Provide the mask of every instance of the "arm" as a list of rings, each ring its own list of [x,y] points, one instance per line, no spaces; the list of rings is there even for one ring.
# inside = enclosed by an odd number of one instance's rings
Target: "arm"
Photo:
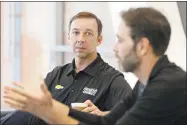
[[[48,108],[48,113],[39,114],[41,115],[39,117],[43,119],[47,122],[51,124],[75,124],[73,125],[82,124],[86,124],[84,123],[91,125],[97,125],[95,124],[104,125],[114,125],[116,122],[124,113],[123,111],[125,111],[123,102],[118,103],[110,115],[103,117],[95,115],[89,113],[81,112],[77,110],[72,109],[65,105],[57,101],[53,100],[53,108],[52,106],[49,110]],[[75,116],[76,118],[76,119],[74,118]],[[79,120],[76,120],[77,119]]]
[[[55,100],[54,99],[52,103],[53,103],[52,109],[51,107],[48,111],[48,113],[44,114],[43,119],[45,119],[45,121],[51,124],[72,124],[76,125],[79,124],[79,121],[74,119],[75,118],[72,118],[68,116],[70,108],[69,110],[69,107]]]
[[[118,102],[115,106],[110,112],[110,113],[104,116],[99,116],[88,113],[82,112],[72,109],[69,110],[69,116],[79,120],[80,121],[82,122],[80,123],[85,123],[91,125],[97,125],[95,124],[102,125],[114,125],[119,118],[124,114],[125,114],[125,113],[127,109],[123,102],[124,101],[119,101],[121,102]]]
[[[173,125],[175,121],[182,119],[182,116],[184,116],[186,112],[185,112],[187,108],[186,107],[187,104],[186,97],[183,93],[184,92],[186,88],[184,86],[180,86],[183,81],[179,80],[175,80],[173,79],[168,82],[167,80],[163,81],[163,79],[155,79],[149,84],[142,94],[137,100],[135,104],[129,111],[126,115],[125,115],[119,120],[118,120],[117,124],[134,125],[139,124],[150,125]]]
[[[104,117],[98,116],[75,110],[71,109],[67,106],[53,99],[44,82],[42,85],[41,83],[41,89],[43,94],[41,96],[37,95],[37,96],[27,92],[23,89],[13,88],[9,86],[5,86],[5,94],[4,99],[5,103],[9,104],[10,107],[24,111],[29,112],[39,117],[44,120],[48,123],[55,124],[77,124],[81,123],[79,121],[89,124],[91,124],[96,125],[94,124],[106,125],[115,124],[118,119],[128,110],[128,105],[123,102],[125,101],[122,101],[116,105],[114,109],[109,114]],[[79,120],[74,120],[77,119]]]
[[[110,125],[111,124],[138,125],[163,125],[174,124],[175,122],[182,121],[181,119],[185,120],[186,112],[186,107],[187,103],[185,94],[186,90],[185,86],[186,84],[184,81],[171,79],[173,80],[167,81],[162,82],[163,78],[152,81],[151,80],[151,85],[150,83],[139,98],[138,98],[136,99],[138,88],[140,83],[136,84],[132,94],[127,98],[123,100],[120,105],[111,110],[111,112],[107,115],[106,116],[95,119],[94,119],[90,116],[83,116],[79,115],[79,113],[75,111],[71,112],[70,115],[71,116],[78,119],[83,122],[88,123],[97,124],[101,123],[101,125],[105,125],[106,124]],[[181,84],[176,84],[176,83],[180,83]],[[101,122],[96,122],[96,121],[100,121]]]

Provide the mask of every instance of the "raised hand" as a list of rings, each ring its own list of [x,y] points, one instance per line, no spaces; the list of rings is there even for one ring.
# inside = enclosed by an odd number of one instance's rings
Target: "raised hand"
[[[40,85],[41,90],[41,94],[38,95],[27,92],[21,84],[17,83],[13,83],[14,86],[16,86],[17,87],[10,86],[5,86],[4,91],[5,95],[4,96],[4,102],[8,104],[11,108],[13,108],[24,111],[32,113],[37,116],[40,117],[44,116],[47,111],[48,110],[52,107],[52,103],[53,101],[52,97],[45,84],[43,80],[42,83]]]

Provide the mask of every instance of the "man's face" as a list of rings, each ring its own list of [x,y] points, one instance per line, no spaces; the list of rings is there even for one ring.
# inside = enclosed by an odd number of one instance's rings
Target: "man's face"
[[[124,72],[134,72],[136,68],[137,68],[140,63],[140,60],[137,55],[135,49],[135,44],[132,38],[131,37],[130,32],[130,28],[123,22],[125,21],[121,21],[118,31],[117,35],[117,39],[118,39],[114,48],[115,53],[117,58],[118,58],[118,62],[120,66]]]
[[[72,48],[74,53],[75,53],[76,57],[82,58],[86,58],[93,54],[94,53],[96,53],[96,47],[100,44],[101,40],[101,35],[99,38],[98,35],[98,28],[96,20],[92,18],[77,18],[79,19],[75,19],[71,24],[70,30],[68,38],[70,44]]]

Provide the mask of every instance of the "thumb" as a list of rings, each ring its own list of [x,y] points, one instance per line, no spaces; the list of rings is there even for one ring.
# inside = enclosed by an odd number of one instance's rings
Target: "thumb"
[[[44,79],[40,85],[41,91],[42,89],[43,94],[48,94],[48,89],[44,81]]]
[[[48,101],[52,99],[51,93],[49,92],[47,87],[44,81],[43,81],[40,86],[40,87],[42,91],[44,96],[45,95],[48,99]],[[50,102],[51,104],[53,103],[51,102]]]

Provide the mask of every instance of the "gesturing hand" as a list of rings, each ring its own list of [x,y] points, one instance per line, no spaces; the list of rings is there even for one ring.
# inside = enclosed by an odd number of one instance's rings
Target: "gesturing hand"
[[[17,87],[5,86],[4,89],[4,94],[5,92],[4,98],[4,102],[8,104],[11,107],[20,110],[32,113],[37,116],[40,117],[44,116],[48,109],[52,107],[52,97],[45,84],[44,81],[43,81],[40,86],[41,90],[42,93],[39,95],[33,94],[25,91],[23,86],[21,84],[17,83],[12,83]]]

